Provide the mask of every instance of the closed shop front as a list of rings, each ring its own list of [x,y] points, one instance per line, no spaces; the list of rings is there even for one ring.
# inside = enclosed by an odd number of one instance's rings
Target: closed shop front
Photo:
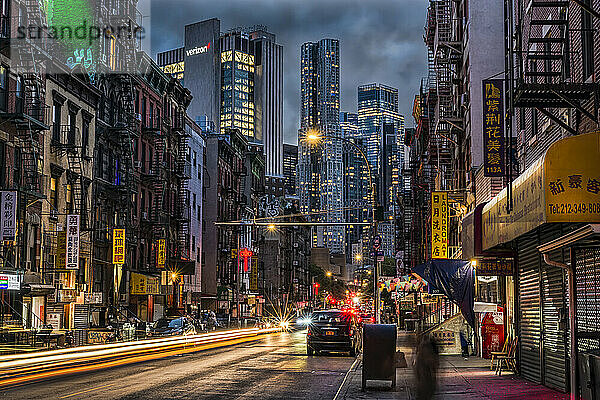
[[[574,321],[570,321],[570,274],[572,254],[562,238],[572,235],[579,239],[575,233],[587,223],[600,222],[600,206],[595,206],[600,196],[584,184],[600,175],[600,143],[597,134],[570,137],[554,143],[546,154],[513,182],[512,210],[507,213],[508,200],[506,188],[484,207],[482,214],[482,247],[484,251],[516,250],[517,256],[517,328],[519,344],[517,357],[521,375],[527,379],[566,392],[571,391],[574,378],[570,334],[575,328]],[[581,304],[582,310],[577,309],[577,330],[590,323],[589,330],[598,336],[600,324],[600,313],[597,300],[585,301],[598,298],[599,272],[594,260],[596,253],[590,249],[579,251],[576,275],[576,291],[582,293],[583,298],[577,298],[577,307]],[[579,348],[600,348],[600,337],[594,339],[578,340]]]

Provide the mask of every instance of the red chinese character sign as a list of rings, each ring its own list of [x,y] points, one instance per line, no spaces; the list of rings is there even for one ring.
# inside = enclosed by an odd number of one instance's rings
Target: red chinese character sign
[[[248,269],[249,259],[252,257],[253,253],[250,249],[244,248],[242,249],[240,249],[239,254],[240,257],[243,257],[244,263],[244,272],[248,272]]]
[[[448,258],[448,201],[446,192],[431,192],[431,240],[432,258],[437,259],[444,259]]]
[[[317,296],[318,296],[318,293],[320,285],[318,282],[316,282],[313,284],[314,290],[314,295]]]
[[[500,79],[495,79],[491,80],[482,80],[483,98],[483,134],[484,156],[484,176],[491,177],[500,177],[505,175],[504,110],[504,101],[503,97],[504,91],[504,82]]]

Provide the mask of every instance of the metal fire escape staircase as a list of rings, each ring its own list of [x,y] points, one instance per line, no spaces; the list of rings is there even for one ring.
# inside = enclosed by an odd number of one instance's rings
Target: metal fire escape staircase
[[[429,87],[435,91],[435,97],[429,96],[430,104],[433,114],[430,127],[429,148],[430,163],[438,168],[438,172],[443,172],[446,180],[451,179],[453,175],[451,170],[453,157],[452,143],[456,143],[457,133],[463,130],[462,120],[457,113],[453,92],[453,80],[458,78],[458,65],[462,59],[462,43],[453,40],[452,27],[452,1],[447,0],[430,1],[426,30],[426,43],[429,49],[428,56],[430,75],[434,73],[435,79],[430,78]]]
[[[189,150],[188,143],[190,136],[189,132],[185,128],[185,123],[182,112],[177,112],[175,116],[175,120],[172,131],[176,135],[177,145],[177,152],[175,160],[175,169],[178,180],[177,182],[176,215],[178,224],[177,234],[178,250],[176,256],[181,259],[190,259],[190,250],[189,239],[191,210],[190,195],[188,188],[189,180],[191,177],[191,165],[187,160],[187,155]]]
[[[43,198],[43,187],[42,182],[43,174],[41,167],[43,157],[42,138],[41,132],[49,129],[47,122],[47,107],[45,103],[45,87],[43,75],[43,69],[48,56],[45,40],[38,43],[28,39],[25,43],[20,43],[16,50],[18,64],[16,70],[20,74],[22,87],[16,90],[14,108],[11,113],[15,121],[17,137],[19,141],[18,146],[21,150],[22,175],[21,190],[37,198]],[[46,19],[37,0],[26,0],[25,7],[28,25],[46,26]]]
[[[509,48],[516,60],[516,75],[512,80],[514,84],[513,95],[513,107],[534,108],[571,134],[577,134],[576,130],[555,113],[555,109],[575,109],[597,122],[598,96],[598,83],[576,83],[571,80],[571,57],[569,39],[568,15],[571,1],[536,0],[531,2],[530,15],[534,16],[529,21],[528,32],[524,32],[525,17],[521,16],[515,25],[515,40]],[[588,111],[582,103],[594,101],[593,113]],[[539,15],[548,15],[548,19],[541,19]]]
[[[143,121],[142,126],[142,134],[146,136],[152,144],[154,149],[152,158],[149,161],[149,168],[143,174],[143,179],[152,190],[153,198],[148,219],[151,234],[152,254],[148,265],[156,265],[157,259],[157,243],[159,239],[165,239],[165,224],[167,220],[166,214],[164,209],[166,192],[165,166],[165,159],[166,139],[163,128],[161,129],[161,121],[158,121],[154,116],[147,121]]]

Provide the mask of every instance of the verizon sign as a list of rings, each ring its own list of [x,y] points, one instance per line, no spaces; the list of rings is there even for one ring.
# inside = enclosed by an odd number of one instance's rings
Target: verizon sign
[[[186,50],[186,56],[191,56],[205,53],[209,50],[211,43],[210,45],[210,41],[207,45],[199,47],[195,47],[189,50]]]

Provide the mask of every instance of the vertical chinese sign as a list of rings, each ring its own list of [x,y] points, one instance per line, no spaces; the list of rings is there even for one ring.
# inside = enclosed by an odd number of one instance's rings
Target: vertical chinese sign
[[[500,79],[482,80],[483,94],[483,135],[484,157],[484,176],[489,177],[499,177],[504,176],[505,172],[504,113],[504,82]]]
[[[432,258],[437,259],[443,259],[448,258],[448,201],[446,192],[431,192],[431,238]]]
[[[125,229],[113,229],[113,264],[119,265],[123,265],[125,260]]]
[[[16,225],[17,203],[17,193],[14,191],[0,191],[0,241],[13,241],[16,237]]]
[[[251,261],[250,282],[250,290],[253,291],[257,291],[258,289],[258,264],[257,260],[253,258]]]
[[[165,267],[166,259],[166,240],[164,239],[159,239],[158,241],[157,262],[157,267],[159,268],[163,268]]]
[[[80,215],[67,215],[66,236],[66,269],[78,269],[79,265],[79,246],[80,224]]]

